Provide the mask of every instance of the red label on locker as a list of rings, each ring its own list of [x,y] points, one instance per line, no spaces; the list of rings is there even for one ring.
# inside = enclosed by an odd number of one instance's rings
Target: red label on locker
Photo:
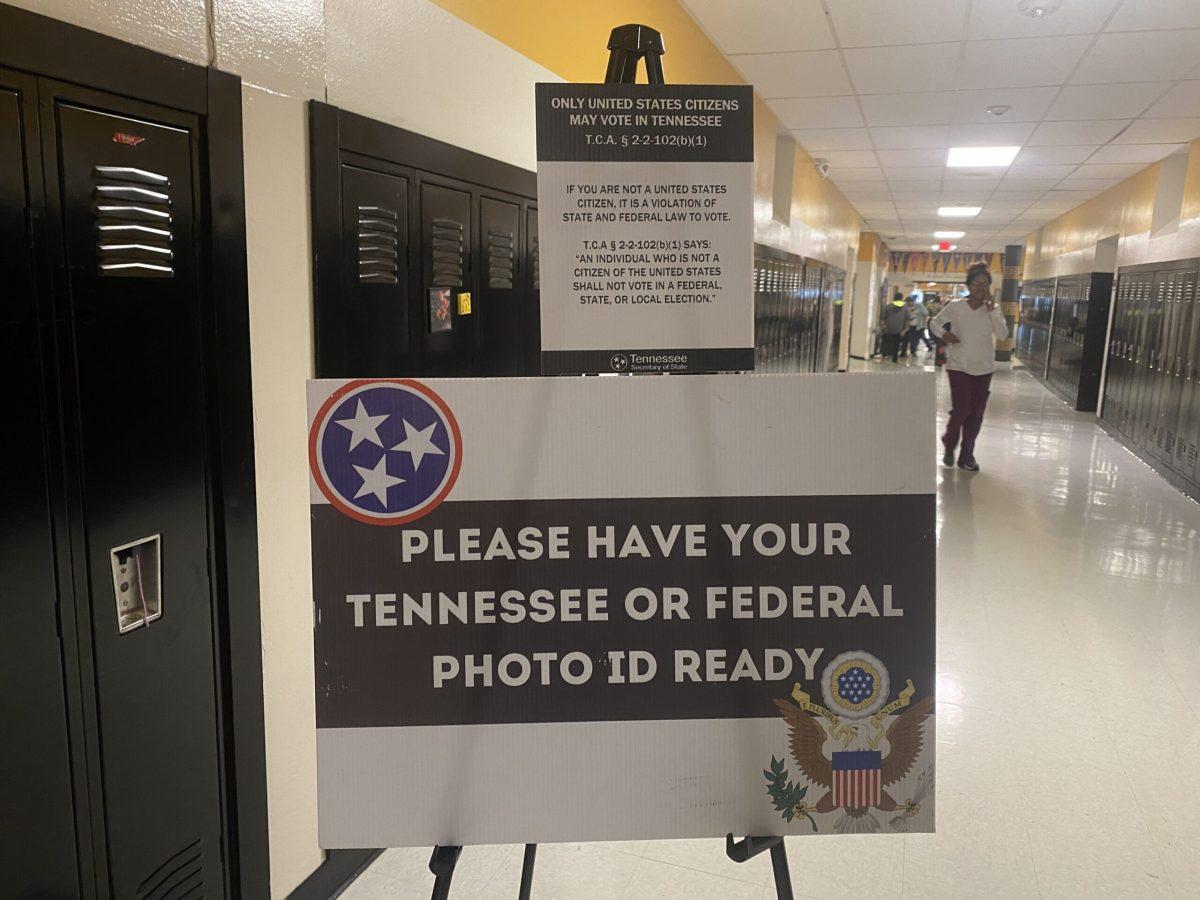
[[[145,141],[145,137],[124,133],[118,132],[113,135],[113,141],[117,143],[124,144],[128,146],[136,146]]]

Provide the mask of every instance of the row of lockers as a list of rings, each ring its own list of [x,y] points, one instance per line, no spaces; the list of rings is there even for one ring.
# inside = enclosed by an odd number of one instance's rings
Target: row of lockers
[[[834,371],[837,367],[845,273],[840,269],[760,245],[756,245],[754,267],[755,351],[755,371],[769,373],[796,372],[805,373]]]
[[[1200,304],[1196,291],[1200,259],[1134,267],[1120,271],[1110,337],[1102,421],[1137,454],[1195,496],[1200,496]]]
[[[1098,403],[1112,276],[1106,273],[1090,273],[1081,275],[1022,283],[1020,298],[1020,313],[1014,345],[1014,353],[1034,375],[1077,410],[1095,412]]]

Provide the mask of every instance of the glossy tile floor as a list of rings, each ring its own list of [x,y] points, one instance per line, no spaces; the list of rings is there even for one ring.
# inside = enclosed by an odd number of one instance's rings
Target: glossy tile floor
[[[939,469],[939,577],[938,834],[930,835],[794,838],[787,842],[796,897],[837,898],[1200,897],[1200,506],[1183,497],[1096,427],[1092,415],[1073,412],[1020,368],[998,372],[977,453],[982,473]],[[726,860],[722,840],[543,845],[538,851],[534,898],[774,898],[770,866],[765,855],[740,866]],[[387,850],[342,896],[349,900],[429,897],[428,849]],[[520,881],[520,846],[466,847],[455,875],[452,898],[514,898]],[[947,393],[943,377],[938,391],[944,422]],[[931,433],[930,460],[933,465],[940,449]]]

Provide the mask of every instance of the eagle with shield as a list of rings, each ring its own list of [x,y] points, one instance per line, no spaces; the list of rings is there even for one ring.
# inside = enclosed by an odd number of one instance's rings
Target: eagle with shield
[[[789,745],[792,758],[808,783],[791,783],[784,762],[773,757],[769,771],[764,769],[770,800],[788,823],[804,817],[817,832],[815,815],[843,811],[833,826],[838,833],[868,833],[882,830],[875,812],[887,814],[888,831],[906,831],[918,826],[923,804],[933,792],[933,769],[931,755],[924,752],[933,735],[926,733],[935,707],[932,695],[913,702],[916,691],[911,679],[890,703],[890,681],[887,669],[877,657],[863,651],[851,651],[835,657],[825,668],[820,682],[824,705],[816,703],[796,683],[790,699],[774,700],[789,728]],[[928,765],[911,781],[908,775],[928,755]],[[808,798],[809,788],[824,792],[814,804]]]

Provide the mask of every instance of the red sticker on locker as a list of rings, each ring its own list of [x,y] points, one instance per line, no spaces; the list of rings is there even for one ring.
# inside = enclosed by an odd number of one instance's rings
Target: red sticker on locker
[[[130,146],[136,146],[145,141],[145,137],[126,133],[116,132],[113,136],[113,141],[117,143],[124,144]]]

